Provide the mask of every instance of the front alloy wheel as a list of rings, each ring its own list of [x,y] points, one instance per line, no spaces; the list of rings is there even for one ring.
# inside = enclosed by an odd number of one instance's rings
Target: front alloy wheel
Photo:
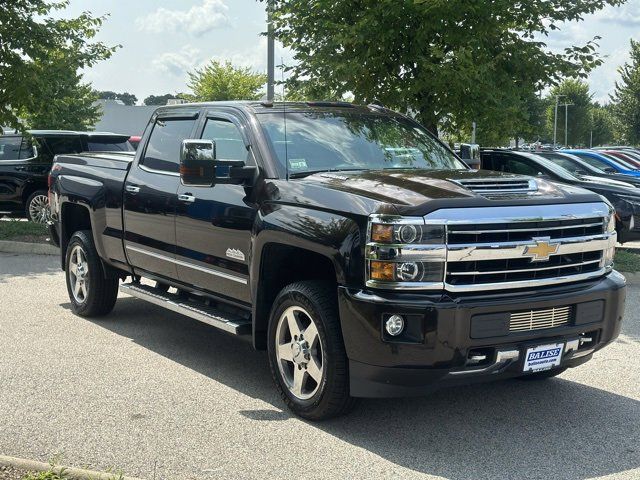
[[[279,318],[276,332],[278,364],[280,373],[290,393],[295,397],[301,400],[306,400],[312,397],[318,390],[322,382],[324,374],[324,363],[323,352],[316,324],[311,316],[305,309],[298,306],[293,306],[286,309]]]
[[[345,414],[355,405],[355,399],[349,395],[348,361],[345,350],[338,311],[336,285],[329,282],[319,281],[303,281],[290,284],[282,289],[274,301],[270,316],[267,347],[271,373],[283,400],[290,409],[299,416],[312,420],[322,420]]]

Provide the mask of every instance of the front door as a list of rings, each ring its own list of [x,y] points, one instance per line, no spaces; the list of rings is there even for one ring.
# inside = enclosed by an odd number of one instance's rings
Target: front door
[[[249,253],[252,227],[257,210],[248,202],[246,188],[239,185],[217,184],[212,187],[179,186],[176,225],[178,276],[181,281],[202,290],[245,303],[250,303],[250,292],[248,282]],[[215,141],[218,159],[241,160],[249,164],[255,164],[247,146],[247,140],[240,127],[233,117],[220,114],[207,117],[200,138]]]
[[[164,117],[156,119],[147,144],[143,152],[137,156],[125,183],[124,196],[125,250],[130,264],[138,270],[142,270],[160,277],[171,279],[177,279],[175,251],[175,221],[178,186],[180,182],[179,171],[180,149],[184,139],[191,138],[196,124],[196,118],[179,118]]]

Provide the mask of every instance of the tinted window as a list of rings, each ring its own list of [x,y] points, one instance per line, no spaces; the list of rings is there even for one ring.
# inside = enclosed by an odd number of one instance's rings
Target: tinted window
[[[120,137],[98,136],[92,136],[88,138],[87,145],[88,151],[134,151],[134,150],[127,138]]]
[[[376,114],[315,111],[287,113],[285,124],[282,113],[263,114],[259,117],[276,157],[284,168],[287,162],[290,174],[327,170],[412,169],[467,169],[456,157],[425,130],[416,124],[402,118]]]
[[[178,120],[166,119],[158,119],[153,128],[142,162],[142,164],[151,169],[170,172],[179,172],[179,168],[180,152],[182,141],[189,138],[195,122],[193,119],[182,119]]]
[[[213,119],[208,119],[205,126],[202,136],[203,139],[212,140],[216,143],[216,157],[222,160],[236,160],[247,161],[248,153],[241,134],[238,128],[231,122],[225,120]]]
[[[68,136],[66,137],[44,137],[39,139],[41,144],[46,144],[45,147],[52,155],[76,153],[80,153],[83,150],[81,141],[79,137]]]
[[[30,142],[22,137],[0,137],[0,160],[15,160],[33,158],[33,149]]]
[[[580,153],[573,153],[571,154],[577,156],[590,165],[603,170],[613,168],[607,162],[599,158],[594,157]],[[621,166],[618,168],[622,168]],[[614,163],[616,162],[611,162]]]
[[[537,176],[540,170],[534,165],[522,160],[511,157],[503,156],[494,157],[493,165],[493,169],[500,171],[516,174],[532,176]]]

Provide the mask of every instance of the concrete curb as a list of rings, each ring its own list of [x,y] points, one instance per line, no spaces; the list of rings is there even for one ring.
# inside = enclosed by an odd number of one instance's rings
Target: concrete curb
[[[62,471],[67,478],[74,480],[143,480],[138,478],[121,476],[118,474],[113,474],[88,470],[61,466],[56,465],[52,467],[50,464],[31,460],[5,456],[0,456],[0,466],[12,467],[16,469],[31,472],[43,472],[51,470],[59,475]]]
[[[0,240],[0,252],[7,253],[29,254],[50,255],[59,255],[59,248],[49,244],[41,243],[34,243]]]
[[[635,286],[640,285],[640,272],[620,272],[626,279],[627,280],[627,284]]]

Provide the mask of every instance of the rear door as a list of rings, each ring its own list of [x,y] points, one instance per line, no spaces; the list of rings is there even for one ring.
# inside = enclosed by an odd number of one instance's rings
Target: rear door
[[[22,192],[33,176],[40,177],[48,170],[38,166],[30,141],[19,135],[0,136],[0,213],[7,213],[22,212],[24,209]]]
[[[202,290],[246,303],[250,302],[248,279],[249,254],[252,228],[257,210],[246,197],[250,190],[240,185],[217,184],[212,187],[179,186],[176,225],[178,276],[181,281]],[[217,159],[242,160],[248,165],[256,165],[249,148],[248,134],[239,118],[224,112],[209,111],[197,137],[216,142]]]
[[[125,248],[129,263],[136,268],[160,277],[171,279],[177,279],[175,251],[176,240],[175,233],[176,198],[179,182],[179,163],[181,144],[184,139],[191,138],[195,130],[197,119],[197,113],[180,116],[160,116],[155,119],[147,144],[132,166],[124,187],[124,212]]]

